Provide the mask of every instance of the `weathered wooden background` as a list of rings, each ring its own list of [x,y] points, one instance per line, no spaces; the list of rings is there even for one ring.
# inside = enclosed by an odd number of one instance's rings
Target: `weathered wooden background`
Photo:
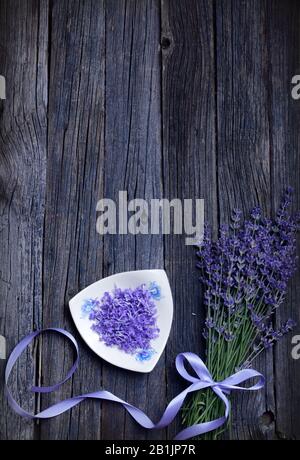
[[[96,232],[96,203],[101,197],[116,198],[119,190],[128,190],[128,198],[205,198],[207,220],[215,226],[226,220],[233,205],[246,210],[258,203],[270,214],[278,203],[283,186],[290,184],[296,189],[296,206],[300,207],[300,102],[291,99],[291,77],[300,73],[300,4],[297,0],[0,0],[0,73],[6,77],[7,99],[0,102],[0,332],[6,337],[8,351],[32,329],[53,326],[65,327],[78,337],[68,311],[68,301],[77,292],[98,279],[120,271],[147,268],[166,268],[175,299],[175,319],[166,351],[151,375],[138,375],[115,368],[97,358],[80,339],[81,357],[80,371],[58,393],[41,397],[30,396],[25,388],[32,382],[57,382],[67,372],[72,360],[71,350],[57,337],[44,337],[22,356],[10,385],[25,408],[35,411],[63,398],[104,387],[138,406],[157,420],[169,400],[185,385],[174,372],[174,358],[181,350],[204,353],[201,332],[204,313],[193,248],[185,246],[183,236],[99,236]],[[257,364],[257,368],[269,376],[266,389],[254,395],[240,395],[235,399],[232,431],[225,435],[233,439],[300,438],[300,361],[292,361],[290,337]],[[70,412],[50,421],[35,423],[21,419],[8,408],[3,393],[3,371],[5,362],[1,359],[0,439],[171,439],[181,426],[179,418],[168,430],[150,433],[136,426],[122,408],[108,403],[86,402]],[[300,277],[299,273],[291,287],[286,305],[277,319],[291,316],[300,322]]]

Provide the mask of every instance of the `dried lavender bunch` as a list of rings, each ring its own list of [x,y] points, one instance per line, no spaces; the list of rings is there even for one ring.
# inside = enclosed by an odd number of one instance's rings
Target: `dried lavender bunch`
[[[242,213],[237,209],[233,211],[231,227],[221,226],[218,241],[212,241],[210,230],[206,228],[204,239],[197,254],[199,258],[198,266],[201,271],[201,281],[205,288],[205,302],[207,313],[203,335],[206,341],[207,366],[216,382],[222,380],[242,368],[251,367],[252,362],[259,354],[273,345],[294,327],[294,321],[289,319],[276,330],[273,326],[272,320],[275,312],[284,301],[287,290],[287,283],[296,270],[296,234],[299,227],[299,216],[290,214],[289,207],[291,203],[292,189],[287,188],[275,219],[273,221],[262,216],[261,208],[257,207],[251,212],[250,219],[242,223]],[[183,421],[187,426],[212,420],[222,415],[224,410],[222,404],[212,391],[201,391],[185,405],[183,412]],[[208,433],[205,438],[216,438],[220,432]]]

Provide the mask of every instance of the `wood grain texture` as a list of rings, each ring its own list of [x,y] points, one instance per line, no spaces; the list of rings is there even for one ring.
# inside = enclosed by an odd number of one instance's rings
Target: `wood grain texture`
[[[128,199],[141,198],[148,200],[162,197],[161,121],[160,116],[161,98],[160,80],[159,27],[160,10],[158,1],[135,0],[122,2],[116,1],[107,2],[106,79],[106,126],[105,149],[105,183],[104,190],[106,198],[111,198],[118,202],[118,194],[120,190],[128,191]],[[153,418],[157,419],[164,409],[166,388],[165,373],[165,357],[162,356],[157,366],[149,375],[131,373],[103,364],[103,386],[144,410]],[[163,268],[164,260],[164,250],[162,235],[109,235],[105,237],[104,248],[104,276],[128,270],[152,268]],[[103,438],[108,439],[117,439],[164,438],[164,432],[146,432],[135,424],[122,408],[109,405],[103,405],[103,418],[106,422],[103,427]]]
[[[177,2],[163,0],[162,5],[162,67],[163,164],[164,196],[169,199],[205,198],[206,216],[216,226],[216,198],[217,194],[216,179],[215,134],[214,62],[213,13],[212,2],[192,1],[188,0]],[[167,349],[167,376],[168,380],[167,399],[170,400],[183,389],[186,383],[178,378],[174,365],[175,356],[181,351],[190,351],[199,353],[205,358],[201,336],[204,319],[200,301],[200,285],[195,267],[195,249],[191,246],[185,246],[185,236],[165,236],[165,266],[170,279],[175,304],[174,321]],[[180,416],[168,429],[168,438],[171,439],[180,429]]]
[[[7,100],[1,101],[0,112],[0,235],[1,239],[0,252],[1,265],[0,274],[0,330],[7,340],[8,351],[25,335],[37,327],[41,327],[42,315],[42,306],[43,226],[45,202],[47,141],[46,134],[47,84],[48,8],[47,0],[25,2],[14,0],[1,2],[0,27],[0,52],[1,72],[6,76]],[[26,409],[32,411],[36,409],[35,396],[28,394],[26,388],[37,380],[36,362],[39,350],[34,345],[19,360],[11,382],[13,393]],[[3,367],[1,363],[0,408],[0,439],[30,439],[36,436],[33,423],[22,420],[7,407],[3,393]]]
[[[105,15],[103,2],[97,0],[57,1],[52,2],[50,21],[51,33],[49,64],[48,158],[47,165],[47,193],[45,223],[44,265],[43,276],[44,292],[43,327],[62,326],[75,333],[69,312],[68,302],[76,293],[102,277],[103,263],[102,240],[96,232],[96,204],[103,191],[104,125],[105,37]],[[87,402],[68,413],[42,424],[40,434],[43,439],[92,439],[101,437],[101,404]],[[98,389],[101,385],[101,361],[82,343],[81,352],[81,364],[76,376],[57,393],[43,398],[42,407],[66,397]],[[42,370],[43,382],[59,381],[67,372],[74,357],[63,340],[48,337],[43,340],[42,355]],[[49,365],[55,355],[55,366]]]
[[[269,213],[275,212],[284,185],[295,186],[295,209],[300,207],[299,171],[300,167],[299,146],[300,102],[291,99],[291,77],[300,73],[300,4],[295,0],[0,0],[0,74],[6,77],[7,99],[0,102],[0,333],[6,337],[8,353],[19,339],[34,328],[60,326],[74,333],[80,344],[81,362],[76,375],[55,394],[33,397],[25,389],[33,382],[43,384],[58,382],[67,372],[72,362],[72,350],[57,336],[43,337],[23,355],[11,380],[13,392],[25,408],[34,411],[73,395],[105,388],[146,411],[153,420],[158,420],[166,405],[185,385],[174,371],[174,358],[180,351],[192,351],[206,356],[201,334],[205,314],[193,247],[185,245],[185,235],[99,235],[96,231],[96,202],[103,197],[118,200],[118,191],[128,191],[128,200],[135,198],[205,198],[205,218],[216,230],[219,223],[228,221],[232,207],[239,207],[245,212],[258,203]],[[97,358],[81,341],[69,316],[68,302],[77,292],[98,279],[117,272],[145,268],[166,268],[174,298],[174,323],[166,350],[152,374],[140,375],[115,368]],[[300,439],[300,396],[297,390],[300,374],[300,363],[291,359],[290,336],[255,366],[269,377],[265,390],[254,395],[239,395],[233,399],[233,428],[223,436],[232,439]],[[139,428],[122,408],[108,403],[85,402],[68,413],[41,423],[26,422],[15,416],[6,404],[0,383],[0,439],[171,439],[180,428],[180,415],[167,430],[151,432]],[[277,324],[291,316],[300,322],[299,305],[300,271],[291,284],[286,306],[276,318]],[[1,382],[3,378],[4,361],[0,360]]]
[[[217,107],[217,145],[218,167],[218,204],[221,223],[228,223],[233,207],[240,208],[245,214],[256,205],[261,205],[265,212],[270,213],[271,188],[270,183],[270,131],[268,111],[269,102],[268,85],[268,60],[265,31],[266,19],[266,4],[259,1],[225,1],[216,2],[216,71],[217,89],[216,93]],[[230,437],[242,439],[255,439],[274,437],[274,423],[265,428],[260,426],[260,416],[269,411],[274,412],[273,364],[272,350],[255,364],[262,373],[269,375],[265,391],[258,392],[254,395],[240,394],[235,398],[233,404],[232,430]]]
[[[293,207],[294,211],[300,210],[300,191],[299,186],[300,164],[300,106],[291,97],[291,76],[300,74],[299,34],[300,24],[299,3],[292,0],[284,3],[277,1],[268,3],[267,13],[268,17],[267,28],[270,73],[269,86],[269,108],[271,151],[271,172],[272,204],[274,211],[278,207],[283,189],[288,186],[292,186],[295,190]],[[275,424],[276,434],[279,439],[300,439],[300,412],[295,408],[300,407],[300,396],[295,383],[300,381],[300,363],[292,359],[291,352],[291,336],[289,336],[275,349],[274,360],[274,385],[276,393],[276,413]],[[278,310],[277,317],[277,325],[291,317],[298,323],[294,334],[299,334],[300,314],[299,304],[300,292],[300,273],[299,269],[291,284],[284,308]],[[298,255],[300,248],[300,241],[298,237]]]

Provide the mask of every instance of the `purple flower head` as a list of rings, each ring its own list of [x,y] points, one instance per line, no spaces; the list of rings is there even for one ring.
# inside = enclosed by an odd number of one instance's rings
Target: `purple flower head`
[[[290,319],[288,319],[285,324],[284,323],[282,327],[281,328],[281,332],[282,330],[283,334],[287,333],[293,329],[296,325],[296,322],[294,320]]]
[[[220,237],[222,238],[226,238],[227,234],[228,236],[229,230],[229,226],[225,224],[222,224],[220,227]]]
[[[263,331],[261,331],[262,333],[261,337],[260,342],[264,348],[268,348],[273,345],[279,340],[292,330],[295,325],[295,323],[292,319],[288,319],[285,323],[281,325],[279,329],[275,330],[270,326],[269,327],[265,327]]]
[[[267,349],[271,348],[274,344],[273,340],[271,338],[263,337],[261,339],[261,343],[265,349]]]
[[[263,318],[255,313],[252,313],[251,315],[251,319],[255,327],[259,327],[263,320]]]
[[[256,326],[258,330],[260,333],[264,333],[266,332],[268,328],[266,324],[267,323],[261,322],[260,322],[256,324]]]
[[[225,327],[223,326],[216,326],[215,329],[218,333],[223,335],[225,331]]]
[[[239,222],[241,219],[242,215],[242,211],[240,209],[236,208],[234,208],[231,216],[232,221],[237,222]]]
[[[212,318],[207,318],[205,322],[206,327],[209,329],[213,328],[215,325],[215,324]]]
[[[230,342],[234,340],[235,339],[235,335],[227,331],[225,331],[224,334],[224,338],[226,342]]]
[[[234,300],[233,296],[227,294],[226,296],[225,294],[224,301],[224,305],[229,308],[232,308],[235,304],[235,298]]]
[[[260,207],[256,207],[252,210],[251,215],[251,217],[255,220],[259,220],[261,218],[262,212]]]
[[[239,229],[240,227],[240,225],[242,214],[241,210],[235,208],[232,213],[231,218],[232,221],[231,228],[235,229]]]
[[[206,341],[208,338],[208,332],[206,328],[204,328],[202,334],[203,337]]]

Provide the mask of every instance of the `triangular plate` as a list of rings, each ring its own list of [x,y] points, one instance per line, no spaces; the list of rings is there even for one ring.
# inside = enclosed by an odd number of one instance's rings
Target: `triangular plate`
[[[90,348],[103,359],[116,366],[138,372],[146,373],[151,372],[157,363],[166,345],[170,332],[173,316],[173,300],[169,282],[166,274],[164,270],[145,270],[125,272],[113,275],[98,281],[84,289],[69,301],[70,311],[76,326],[81,336]],[[92,322],[89,318],[88,311],[91,299],[101,299],[105,292],[112,292],[117,287],[122,289],[129,288],[134,289],[143,284],[152,291],[151,285],[155,287],[152,298],[156,305],[157,309],[157,324],[160,331],[158,337],[151,342],[151,353],[143,353],[129,354],[115,347],[109,347],[99,340],[99,335],[91,329]]]

